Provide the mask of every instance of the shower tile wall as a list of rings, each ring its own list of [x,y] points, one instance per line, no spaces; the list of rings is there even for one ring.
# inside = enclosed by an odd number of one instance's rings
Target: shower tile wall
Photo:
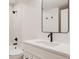
[[[9,16],[10,14],[9,19],[10,22],[9,23],[10,28],[9,26],[10,31],[9,34],[9,38],[10,44],[12,44],[16,41],[14,40],[17,36],[19,42],[17,43],[21,42],[22,38],[22,23],[21,18],[18,16],[20,16],[20,15],[17,9],[14,8],[16,7],[10,6],[9,9],[10,7],[9,12]],[[14,15],[12,12],[13,10],[17,10],[17,11]],[[19,20],[18,17],[19,17],[20,18]]]
[[[12,44],[14,36],[14,21],[13,18],[14,20],[13,13],[12,12],[13,8],[11,5],[9,8],[9,39],[10,43],[8,44]]]

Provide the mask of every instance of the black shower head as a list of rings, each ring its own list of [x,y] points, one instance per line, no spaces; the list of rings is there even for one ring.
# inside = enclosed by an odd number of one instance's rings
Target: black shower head
[[[18,38],[17,37],[13,40],[18,41]]]
[[[13,15],[14,14],[18,11],[12,11]]]

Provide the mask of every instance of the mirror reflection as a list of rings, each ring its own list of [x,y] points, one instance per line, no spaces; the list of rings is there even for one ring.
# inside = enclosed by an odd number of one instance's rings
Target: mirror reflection
[[[42,6],[43,15],[41,16],[43,16],[42,21],[42,31],[45,32],[56,32],[59,33],[57,32],[61,33],[63,33],[61,32],[65,33],[69,31],[69,22],[68,15],[69,7],[68,9],[69,3],[68,5],[68,0],[43,0],[42,3],[43,3]]]

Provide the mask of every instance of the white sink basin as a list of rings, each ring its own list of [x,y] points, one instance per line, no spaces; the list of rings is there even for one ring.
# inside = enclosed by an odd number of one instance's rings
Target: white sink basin
[[[62,43],[58,42],[51,42],[48,40],[40,39],[38,39],[34,40],[28,40],[23,42],[29,45],[30,45],[41,48],[41,49],[45,49],[50,52],[63,55],[67,56],[71,55],[69,53],[69,45],[67,44]]]
[[[36,43],[48,46],[52,47],[57,46],[60,44],[53,42],[41,41],[37,41]]]

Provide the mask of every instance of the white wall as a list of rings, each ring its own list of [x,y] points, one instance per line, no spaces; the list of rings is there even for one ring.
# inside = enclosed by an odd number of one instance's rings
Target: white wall
[[[19,8],[14,8],[17,6],[11,6],[10,4],[9,11],[9,36],[10,44],[14,43],[16,41],[14,39],[17,37],[20,42],[22,39],[22,20],[20,19],[23,19],[19,16],[21,16],[20,11],[20,9],[18,13],[18,9]],[[14,10],[16,10],[17,12],[14,14],[11,12]]]
[[[9,37],[10,45],[13,41],[14,35],[14,19],[13,21],[14,18],[12,13],[13,7],[11,6],[9,6]]]
[[[68,6],[68,1],[70,0],[43,0],[43,6],[44,10],[49,10],[53,8],[61,8],[61,9],[69,7]]]
[[[22,25],[22,27],[21,29],[21,24],[17,25],[17,28],[16,26],[18,33],[20,33],[19,30],[22,32],[22,36],[21,38],[21,35],[18,34],[20,38],[18,39],[23,38],[21,39],[26,40],[33,39],[37,37],[41,31],[41,24],[40,26],[41,22],[41,12],[40,14],[41,10],[41,0],[35,0],[31,2],[30,2],[27,4],[20,4],[16,5],[14,9],[18,11],[16,16],[15,17],[15,18],[17,22],[17,23],[21,21]],[[22,29],[22,31],[20,30]]]
[[[48,33],[42,33],[41,30],[41,0],[32,0],[34,1],[31,0],[30,2],[26,4],[21,4],[23,3],[18,4],[13,8],[16,10],[17,10],[16,16],[15,14],[13,21],[14,19],[14,32],[15,36],[14,34],[15,38],[17,36],[19,40],[19,41],[26,40],[34,39],[39,38],[47,38]],[[54,34],[54,40],[57,41],[68,43],[69,41],[69,33],[67,34]],[[11,41],[13,38],[10,38]]]

